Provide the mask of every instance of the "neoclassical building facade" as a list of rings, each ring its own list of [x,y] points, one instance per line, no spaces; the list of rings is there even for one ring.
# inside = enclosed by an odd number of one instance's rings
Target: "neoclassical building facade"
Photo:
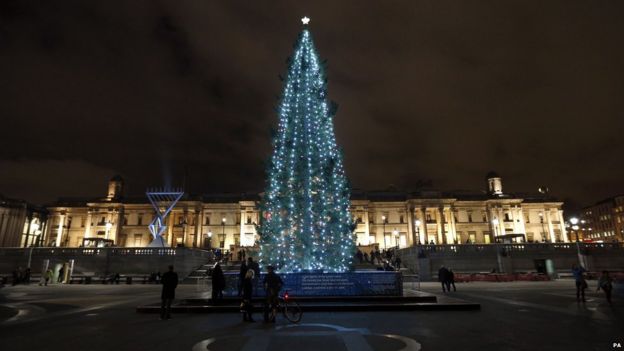
[[[483,244],[499,242],[568,242],[561,202],[541,194],[532,196],[507,194],[502,191],[502,179],[491,171],[486,177],[487,191],[478,193],[458,192],[421,191],[412,193],[391,191],[377,192],[353,192],[351,210],[356,226],[354,236],[359,245],[375,245],[381,249],[399,246],[404,247],[422,244]],[[49,218],[43,242],[51,246],[79,247],[85,243],[103,242],[122,247],[145,247],[153,240],[147,226],[153,218],[155,212],[146,198],[123,198],[123,180],[118,176],[110,180],[106,197],[94,199],[62,199],[48,208]],[[169,216],[164,238],[170,246],[205,247],[229,249],[252,246],[257,242],[256,224],[260,215],[258,208],[259,194],[224,194],[182,198]]]

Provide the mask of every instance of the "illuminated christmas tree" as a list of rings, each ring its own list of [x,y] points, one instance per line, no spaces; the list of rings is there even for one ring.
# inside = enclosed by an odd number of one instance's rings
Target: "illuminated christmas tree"
[[[335,104],[328,102],[324,68],[315,49],[308,27],[309,18],[303,17],[304,27],[295,45],[295,51],[288,61],[288,72],[278,110],[279,124],[273,139],[273,153],[267,170],[268,180],[261,206],[263,217],[258,228],[260,236],[260,260],[262,265],[274,265],[282,272],[296,272],[304,270],[321,270],[331,272],[343,272],[349,269],[355,249],[353,236],[354,224],[349,212],[350,202],[350,191],[343,167],[342,156],[336,144],[333,126],[333,118],[336,109]]]

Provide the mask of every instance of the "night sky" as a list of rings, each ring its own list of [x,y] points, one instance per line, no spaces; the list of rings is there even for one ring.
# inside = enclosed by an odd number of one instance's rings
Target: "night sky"
[[[338,144],[343,147],[348,178],[357,189],[413,189],[425,180],[442,190],[467,189],[481,191],[487,171],[496,170],[503,178],[505,192],[534,192],[541,184],[549,187],[553,195],[583,206],[624,191],[623,136],[624,86],[624,1],[316,1],[312,2],[240,1],[4,1],[0,2],[0,194],[41,204],[63,196],[105,196],[107,179],[118,173],[125,177],[128,194],[141,194],[146,187],[164,184],[180,185],[187,168],[189,191],[196,193],[261,191],[265,183],[265,163],[270,154],[270,129],[278,123],[274,109],[283,85],[278,75],[286,76],[286,60],[301,28],[300,17],[311,17],[310,28],[322,59],[327,59],[329,97],[340,105],[335,121]]]

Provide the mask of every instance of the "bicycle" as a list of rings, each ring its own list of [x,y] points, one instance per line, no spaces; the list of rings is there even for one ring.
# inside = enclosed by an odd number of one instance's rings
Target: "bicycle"
[[[279,296],[278,295],[277,304],[272,307],[269,313],[269,320],[274,321],[278,311],[281,311],[284,317],[288,320],[293,323],[297,323],[301,320],[303,313],[301,308],[297,302],[292,300],[289,295],[287,290],[283,295]]]

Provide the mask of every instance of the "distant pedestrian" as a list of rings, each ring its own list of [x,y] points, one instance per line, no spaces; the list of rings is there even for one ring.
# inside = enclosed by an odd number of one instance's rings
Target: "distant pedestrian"
[[[397,270],[400,270],[402,262],[401,258],[397,255],[395,259],[395,266]]]
[[[31,270],[30,268],[26,268],[26,269],[23,276],[23,280],[24,284],[28,284],[30,283],[31,275]]]
[[[53,278],[53,272],[49,267],[44,273],[43,277],[44,285],[47,286],[49,281]],[[41,286],[41,283],[40,284]]]
[[[450,293],[450,286],[452,285],[454,293],[455,291],[456,293],[456,288],[455,284],[454,273],[452,269],[450,267],[448,270],[448,283],[447,287]]]
[[[242,304],[243,317],[243,321],[254,322],[254,320],[252,317],[253,305],[252,301],[253,293],[253,285],[254,275],[255,275],[253,270],[247,270],[247,271],[243,280],[242,286],[243,296],[241,306]]]
[[[361,265],[362,261],[363,263],[363,255],[362,251],[358,249],[356,255],[356,257]]]
[[[449,271],[448,270],[445,266],[441,266],[441,267],[438,272],[438,279],[441,284],[443,292],[450,291],[449,275]]]
[[[223,272],[219,263],[217,263],[214,268],[212,272],[212,301],[214,305],[219,300],[223,298],[223,294],[222,292],[225,287],[225,277]]]
[[[246,251],[244,248],[242,251],[242,261],[245,261],[246,259]]]
[[[64,266],[62,266],[59,270],[59,274],[57,280],[58,283],[60,283],[64,282],[64,278],[65,272]]]
[[[249,269],[245,261],[244,260],[241,264],[239,272],[238,291],[238,296],[240,296],[242,292],[243,286],[243,282],[246,276],[246,274]]]
[[[368,253],[364,252],[366,253],[363,254],[364,262],[368,263],[369,261],[369,257]]]
[[[175,290],[178,284],[178,275],[174,271],[174,266],[170,265],[167,272],[163,274],[161,279],[163,287],[162,286],[161,301],[161,307],[160,320],[171,318],[170,312],[172,303],[175,297]]]
[[[580,301],[585,302],[585,290],[588,286],[583,273],[587,271],[582,267],[576,264],[574,264],[572,268],[572,273],[575,279],[576,291],[577,302]]]
[[[18,284],[20,280],[20,274],[19,269],[15,269],[12,273],[12,285],[14,286]]]
[[[604,292],[608,303],[611,304],[611,293],[613,288],[612,284],[613,280],[609,275],[609,272],[605,270],[600,277],[598,281],[598,285],[597,290],[598,292],[601,288]]]

